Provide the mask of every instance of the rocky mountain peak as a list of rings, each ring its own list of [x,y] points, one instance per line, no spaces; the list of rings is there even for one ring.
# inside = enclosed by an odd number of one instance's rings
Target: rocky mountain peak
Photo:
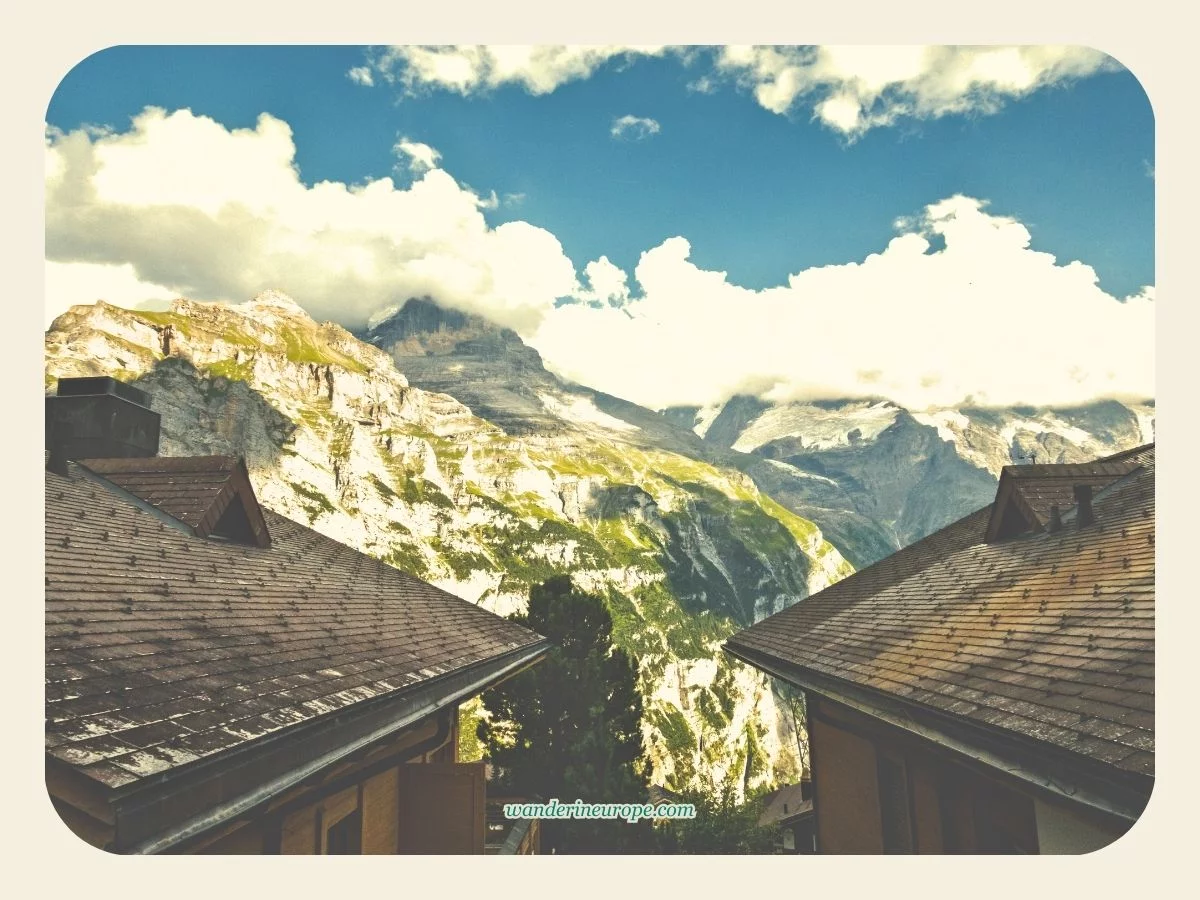
[[[308,312],[286,293],[275,289],[268,289],[257,294],[249,301],[241,305],[249,312],[260,308],[284,312],[294,316],[306,318],[311,318]]]
[[[365,340],[400,357],[411,356],[439,356],[452,355],[485,359],[494,363],[504,363],[522,369],[537,371],[543,370],[542,359],[536,350],[528,346],[513,330],[496,325],[479,315],[444,307],[427,297],[408,299],[399,310],[371,327],[362,336]]]

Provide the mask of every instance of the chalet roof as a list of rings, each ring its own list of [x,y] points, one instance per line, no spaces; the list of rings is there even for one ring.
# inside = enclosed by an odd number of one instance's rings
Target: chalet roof
[[[1039,530],[1047,526],[1051,518],[1052,507],[1058,506],[1060,513],[1075,506],[1074,487],[1083,484],[1097,490],[1134,471],[1139,466],[1138,457],[1124,454],[1122,459],[1107,459],[1085,464],[1052,464],[1007,466],[1002,469],[992,515],[988,525],[987,536],[989,540],[1005,537],[1027,530]],[[1020,522],[1016,529],[1010,524]]]
[[[783,823],[812,813],[813,807],[812,800],[804,797],[804,789],[800,783],[782,786],[766,796],[763,810],[757,823],[762,826],[769,826]]]
[[[165,457],[144,457],[80,460],[80,464],[121,488],[139,497],[189,526],[201,537],[244,535],[243,541],[263,547],[270,546],[270,534],[255,495],[243,459],[233,456]]]
[[[1078,528],[1068,506],[1063,508],[1064,529],[1027,531],[1007,540],[985,540],[992,507],[987,507],[729,638],[725,647],[735,655],[875,691],[982,728],[1019,736],[1139,775],[1153,774],[1154,722],[1154,449],[1151,445],[1106,461],[1113,466],[1024,466],[1013,482],[1087,478],[1102,474],[1109,484],[1094,495],[1095,523]]]
[[[73,463],[66,476],[46,472],[46,752],[109,788],[124,788],[323,717],[329,718],[374,698],[400,696],[464,669],[546,643],[540,636],[266,509],[260,513],[272,539],[271,548],[203,538]],[[199,508],[164,492],[160,506],[195,522]],[[130,472],[90,461],[88,465],[132,486]],[[218,498],[225,487],[197,488],[196,497]],[[220,467],[198,463],[197,473],[220,471]]]

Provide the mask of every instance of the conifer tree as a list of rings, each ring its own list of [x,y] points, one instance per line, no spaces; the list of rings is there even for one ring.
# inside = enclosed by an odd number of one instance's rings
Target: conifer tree
[[[548,637],[552,645],[544,661],[484,694],[484,705],[492,715],[480,723],[478,733],[493,768],[494,792],[546,801],[598,803],[645,803],[647,798],[646,762],[641,728],[642,704],[637,688],[635,663],[612,643],[612,621],[602,599],[576,590],[568,577],[561,575],[531,589],[528,610],[512,619]],[[627,851],[651,847],[654,838],[649,821],[633,824],[621,821],[558,819],[542,821],[542,851],[573,852]]]

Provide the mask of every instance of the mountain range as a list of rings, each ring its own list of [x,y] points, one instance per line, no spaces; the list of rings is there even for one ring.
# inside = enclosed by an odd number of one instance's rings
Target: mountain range
[[[801,727],[765,676],[732,661],[718,650],[723,638],[991,501],[1000,467],[1016,462],[1084,460],[1151,440],[1154,404],[1105,401],[1073,409],[953,409],[910,412],[882,398],[774,403],[743,395],[713,406],[651,410],[557,377],[516,333],[423,299],[411,299],[392,316],[359,334],[313,319],[291,299],[273,290],[236,306],[177,300],[166,311],[129,310],[103,303],[71,308],[46,333],[46,390],[61,376],[106,374],[147,390],[162,419],[162,452],[169,454],[243,454],[263,504],[498,613],[520,608],[531,584],[561,572],[605,598],[614,619],[614,640],[638,659],[646,741],[655,782],[676,790],[731,776],[744,786],[795,780],[801,767]]]

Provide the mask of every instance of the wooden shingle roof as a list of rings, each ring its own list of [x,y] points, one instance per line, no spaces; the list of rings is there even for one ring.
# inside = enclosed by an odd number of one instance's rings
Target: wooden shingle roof
[[[1074,490],[1077,485],[1084,485],[1097,490],[1134,471],[1139,464],[1137,455],[1122,454],[1120,459],[1106,459],[1084,464],[1053,464],[1006,466],[1002,469],[991,519],[988,524],[987,539],[992,540],[1028,530],[1040,530],[1049,524],[1054,506],[1059,508],[1060,513],[1076,505]],[[1020,523],[1013,528],[1013,521]]]
[[[46,472],[45,594],[46,753],[110,788],[123,787],[245,745],[298,724],[334,715],[366,700],[400,694],[439,677],[544,642],[540,636],[266,509],[261,513],[273,539],[271,548],[203,538],[108,487],[72,463],[66,476]]]
[[[888,695],[986,729],[996,729],[1059,748],[1140,776],[1154,774],[1154,450],[1152,445],[1121,457],[1094,499],[1095,523],[1079,528],[1065,506],[1061,531],[1030,531],[1007,540],[984,540],[993,508],[986,507],[866,569],[731,637],[725,646],[737,656],[774,662]],[[1021,479],[1056,478],[1067,468],[1069,479],[1097,474],[1092,467],[1037,466],[1047,471],[1020,475]]]
[[[270,546],[270,534],[255,496],[244,461],[234,456],[162,457],[160,456],[83,460],[78,463],[189,526],[201,537],[221,535],[223,530],[235,530],[229,526],[235,514],[237,531],[245,531],[247,539],[262,547]]]

